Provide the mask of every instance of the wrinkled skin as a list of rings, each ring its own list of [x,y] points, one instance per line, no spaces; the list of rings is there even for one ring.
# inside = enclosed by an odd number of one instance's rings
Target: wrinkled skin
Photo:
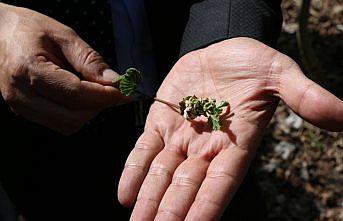
[[[264,130],[269,122],[280,99],[290,106],[294,111],[310,122],[323,128],[336,131],[343,131],[343,102],[305,77],[295,62],[286,56],[259,42],[248,38],[238,38],[224,41],[186,55],[177,62],[158,91],[157,97],[177,104],[183,97],[194,94],[199,97],[208,97],[228,101],[232,109],[221,116],[225,126],[220,131],[212,131],[206,123],[206,119],[197,119],[191,122],[186,120],[169,106],[156,102],[152,105],[143,135],[139,139],[128,159],[119,184],[118,197],[121,203],[126,206],[135,206],[130,220],[157,220],[164,221],[199,220],[203,221],[218,220],[242,181],[256,151]]]
[[[12,6],[0,3],[0,90],[4,99],[15,113],[35,122],[65,134],[69,134],[77,131],[91,118],[104,108],[116,104],[125,98],[118,90],[110,86],[111,81],[119,75],[111,70],[99,54],[95,51],[70,28],[48,17],[31,10]]]

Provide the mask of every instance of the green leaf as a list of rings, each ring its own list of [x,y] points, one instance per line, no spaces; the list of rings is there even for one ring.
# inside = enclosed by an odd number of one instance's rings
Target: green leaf
[[[217,108],[222,108],[228,106],[228,102],[226,101],[222,101],[217,104],[216,105]]]
[[[208,123],[212,128],[215,131],[220,130],[221,126],[220,120],[218,115],[210,115],[208,118]]]
[[[127,96],[128,96],[135,92],[139,84],[142,80],[142,76],[139,70],[138,70],[134,68],[129,68],[124,75],[122,75],[112,81],[112,83],[118,83],[119,81],[119,89],[121,92],[123,94]]]

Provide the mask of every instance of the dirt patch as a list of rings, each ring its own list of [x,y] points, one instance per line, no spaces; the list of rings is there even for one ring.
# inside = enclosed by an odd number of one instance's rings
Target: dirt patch
[[[319,129],[304,121],[287,108],[284,104],[280,104],[263,140],[254,167],[268,207],[270,220],[318,220],[322,221],[327,220],[334,221],[343,220],[343,133],[333,133]],[[340,90],[343,86],[343,0],[312,0],[308,29],[311,31],[311,41],[316,54],[324,68],[327,78],[333,83],[327,88],[341,98],[343,97]],[[279,50],[293,58],[303,67],[297,46],[296,37],[296,32],[298,28],[297,20],[301,2],[297,0],[284,0],[283,4],[284,22],[283,29],[278,46]],[[309,70],[304,70],[307,74]]]

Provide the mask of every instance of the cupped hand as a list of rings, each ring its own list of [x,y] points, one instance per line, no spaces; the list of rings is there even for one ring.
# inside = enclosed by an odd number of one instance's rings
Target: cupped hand
[[[119,75],[111,70],[99,54],[95,51],[70,28],[48,17],[33,11],[0,3],[0,88],[2,96],[14,112],[28,119],[60,132],[67,134],[77,131],[82,125],[104,108],[115,104],[124,98],[118,90],[110,86],[112,80]]]
[[[126,206],[135,206],[130,220],[159,220],[163,221],[194,220],[206,221],[219,219],[242,181],[258,146],[264,130],[271,118],[280,98],[302,117],[316,125],[329,130],[343,131],[343,103],[333,95],[305,77],[295,62],[286,56],[259,42],[248,38],[237,38],[221,42],[200,50],[192,52],[180,59],[166,78],[158,92],[157,97],[176,104],[185,96],[194,95],[204,98],[212,98],[229,101],[231,110],[222,115],[223,127],[220,131],[212,131],[204,119],[200,118],[193,121],[187,121],[170,106],[157,102],[152,105],[143,134],[128,158],[120,181],[118,193],[119,201]]]

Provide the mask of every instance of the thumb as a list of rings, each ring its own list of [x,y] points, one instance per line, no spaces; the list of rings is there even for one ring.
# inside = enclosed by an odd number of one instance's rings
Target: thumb
[[[305,76],[301,70],[296,64],[286,71],[288,72],[281,75],[280,84],[280,95],[282,100],[294,111],[306,120],[319,127],[332,131],[343,131],[343,101],[338,98]]]
[[[116,72],[110,69],[108,64],[104,60],[101,55],[92,48],[73,31],[71,30],[65,35],[63,40],[60,44],[61,49],[63,54],[68,61],[76,71],[82,75],[86,80],[98,83],[105,85],[113,85],[112,80],[119,76]]]

